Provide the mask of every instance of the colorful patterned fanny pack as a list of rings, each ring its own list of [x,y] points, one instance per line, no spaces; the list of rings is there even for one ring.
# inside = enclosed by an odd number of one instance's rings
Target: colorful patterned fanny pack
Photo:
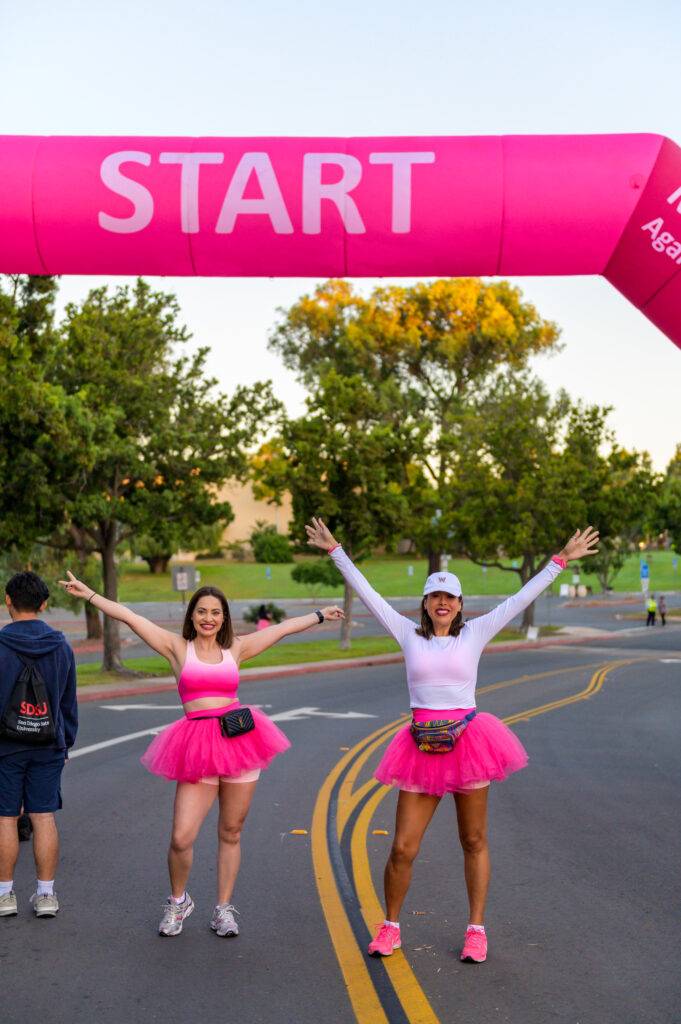
[[[458,739],[464,731],[469,722],[476,716],[477,711],[473,710],[461,720],[456,721],[448,720],[437,720],[418,722],[412,720],[410,732],[420,751],[431,753],[444,753],[452,751]]]

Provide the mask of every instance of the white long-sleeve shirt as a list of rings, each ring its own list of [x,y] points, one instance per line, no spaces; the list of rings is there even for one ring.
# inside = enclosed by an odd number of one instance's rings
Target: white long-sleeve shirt
[[[484,647],[504,626],[536,599],[561,571],[560,565],[552,561],[515,594],[486,614],[467,621],[457,637],[450,636],[425,638],[417,634],[415,623],[392,608],[371,586],[339,545],[330,553],[334,563],[368,609],[400,646],[404,654],[411,707],[437,710],[474,708],[478,663]]]

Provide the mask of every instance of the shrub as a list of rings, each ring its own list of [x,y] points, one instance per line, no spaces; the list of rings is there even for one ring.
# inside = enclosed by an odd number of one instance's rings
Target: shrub
[[[245,622],[256,624],[260,617],[260,611],[263,606],[266,610],[272,624],[280,623],[286,616],[286,611],[272,602],[259,605],[252,605],[243,613],[242,617]]]
[[[277,533],[273,527],[272,532],[261,534],[255,542],[251,541],[256,562],[263,563],[288,563],[293,561],[290,545],[286,537]]]
[[[320,592],[324,587],[335,588],[342,584],[343,578],[331,559],[323,558],[310,562],[302,562],[295,565],[291,572],[293,580],[306,586],[308,590],[313,596]]]

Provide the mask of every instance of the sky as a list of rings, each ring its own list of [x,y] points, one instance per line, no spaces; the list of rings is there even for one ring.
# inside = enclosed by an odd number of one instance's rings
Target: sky
[[[335,5],[293,0],[289,3],[224,0],[94,3],[81,0],[0,2],[0,131],[4,134],[49,135],[201,135],[226,136],[474,135],[656,132],[681,143],[678,62],[681,10],[678,0],[650,0],[647,4],[593,0],[557,5],[529,0],[493,0],[476,5],[458,0],[423,0],[418,5],[389,0]],[[551,278],[511,278],[544,317],[562,326],[563,352],[535,360],[533,368],[553,392],[563,386],[572,397],[614,408],[608,420],[622,446],[650,452],[655,468],[662,472],[681,440],[680,400],[681,351],[600,277]],[[153,287],[176,293],[194,346],[210,346],[208,369],[223,390],[271,377],[291,414],[303,410],[303,391],[266,344],[279,313],[315,287],[315,279],[222,279],[148,278]],[[124,278],[62,277],[59,302],[82,301],[91,287],[129,283]],[[379,282],[355,281],[364,293]]]

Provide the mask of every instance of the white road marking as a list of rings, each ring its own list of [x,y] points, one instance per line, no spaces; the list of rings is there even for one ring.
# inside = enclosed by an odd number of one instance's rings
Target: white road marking
[[[279,713],[269,716],[272,721],[288,721],[301,720],[312,716],[340,719],[375,718],[375,715],[350,711],[341,713],[327,712],[321,711],[317,708],[313,707],[303,707]]]
[[[665,664],[676,664],[681,665],[681,658],[661,658],[658,662]]]
[[[145,736],[151,736],[155,735],[167,727],[167,723],[153,728],[117,737],[112,739],[73,750],[69,752],[69,760],[87,754]]]
[[[99,705],[100,708],[115,711],[140,710],[173,710],[177,711],[181,709],[181,704],[174,704],[170,705],[160,704],[134,704],[129,705]]]
[[[292,721],[315,717],[321,717],[341,719],[376,718],[376,715],[351,711],[345,712],[325,712],[313,707],[304,707],[283,712],[269,716],[272,721]],[[167,727],[167,723],[155,727],[117,737],[84,747],[73,750],[69,753],[69,759],[78,757],[129,741],[148,736],[154,736]]]

